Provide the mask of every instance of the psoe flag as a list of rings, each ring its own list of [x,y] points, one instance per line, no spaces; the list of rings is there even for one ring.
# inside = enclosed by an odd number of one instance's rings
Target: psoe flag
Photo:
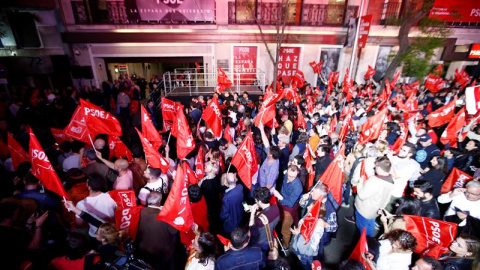
[[[473,87],[467,87],[466,90],[466,107],[468,114],[473,115],[477,113],[480,108],[480,86],[475,86]]]

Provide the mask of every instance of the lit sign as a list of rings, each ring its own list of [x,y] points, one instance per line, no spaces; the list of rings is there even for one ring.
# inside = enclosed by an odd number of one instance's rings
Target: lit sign
[[[472,44],[468,57],[470,59],[480,59],[480,44],[478,43],[476,44]]]

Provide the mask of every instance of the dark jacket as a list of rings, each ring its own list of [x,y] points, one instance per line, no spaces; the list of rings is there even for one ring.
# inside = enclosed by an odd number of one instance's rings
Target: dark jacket
[[[240,250],[229,250],[223,255],[219,257],[215,264],[215,270],[227,270],[231,269],[240,270],[255,270],[262,269],[266,266],[266,262],[265,258],[261,249],[257,247],[246,247]]]
[[[244,199],[243,190],[243,186],[239,184],[237,186],[225,193],[222,202],[222,206],[221,210],[220,217],[223,222],[224,231],[227,233],[231,233],[240,223],[242,219],[243,215],[243,208],[242,203]]]
[[[472,267],[473,259],[469,258],[450,258],[442,259],[443,256],[441,256],[439,262],[443,265],[444,269],[445,270],[463,270],[472,269]]]
[[[332,161],[332,159],[327,155],[322,157],[321,157],[316,160],[315,171],[315,181],[316,183],[321,176],[326,170]]]
[[[428,201],[424,202],[425,201],[421,201],[421,216],[435,219],[439,220],[441,216],[440,215],[439,207],[435,198],[433,198]]]

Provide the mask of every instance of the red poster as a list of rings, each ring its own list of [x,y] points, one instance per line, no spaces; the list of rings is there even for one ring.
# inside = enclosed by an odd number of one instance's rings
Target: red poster
[[[234,46],[233,59],[234,57],[234,73],[247,73],[240,76],[240,85],[252,84],[256,78],[257,58],[257,46]],[[238,84],[236,75],[232,78],[233,84]]]
[[[480,22],[480,1],[462,0],[436,0],[430,12],[430,17],[439,19],[444,21],[451,22],[465,22],[476,23]]]
[[[360,27],[358,37],[358,47],[361,48],[365,48],[367,41],[371,24],[372,19],[372,15],[365,15],[367,16],[362,16],[361,19]]]
[[[476,44],[472,44],[468,57],[470,59],[476,59],[480,58],[480,44],[478,43]],[[479,14],[480,16],[480,11]]]
[[[300,47],[281,47],[279,56],[278,67],[277,77],[282,75],[282,80],[285,84],[289,85],[292,79],[298,69],[299,65]]]

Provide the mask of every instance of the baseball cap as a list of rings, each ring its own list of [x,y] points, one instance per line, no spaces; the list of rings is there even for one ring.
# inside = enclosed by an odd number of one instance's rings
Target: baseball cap
[[[420,136],[418,141],[421,142],[426,142],[430,140],[431,140],[431,136],[429,134],[425,134],[421,136]]]

